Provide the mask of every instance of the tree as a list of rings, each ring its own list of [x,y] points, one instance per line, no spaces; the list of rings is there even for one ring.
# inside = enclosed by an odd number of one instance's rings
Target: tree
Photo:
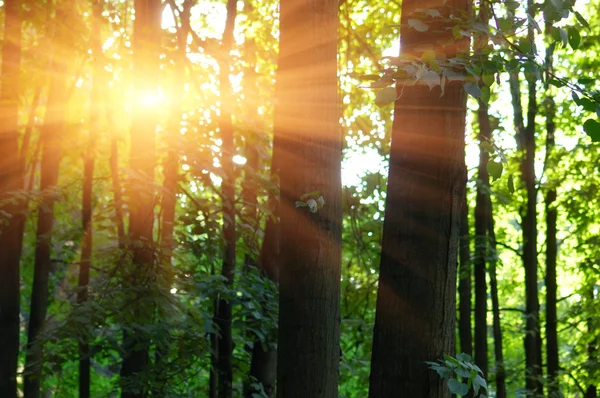
[[[425,84],[408,85],[396,88],[401,95],[395,102],[387,193],[374,335],[369,397],[380,398],[403,396],[409,397],[437,397],[450,396],[446,386],[441,378],[433,378],[424,361],[433,361],[453,352],[456,281],[456,268],[462,197],[465,189],[464,144],[466,95],[460,83],[447,82],[443,96],[438,86],[431,90]],[[401,56],[423,56],[422,46],[451,41],[451,45],[442,50],[435,49],[449,59],[466,50],[468,44],[463,40],[456,43],[448,27],[435,25],[422,32],[410,27],[409,21],[423,4],[415,0],[403,2],[401,26]],[[429,5],[446,16],[452,13],[466,13],[470,5],[468,1],[451,1],[445,8],[441,2]]]
[[[280,48],[277,75],[274,131],[277,139],[281,139],[280,186],[281,252],[279,278],[280,294],[277,372],[277,394],[278,398],[309,397],[336,397],[338,386],[341,246],[341,152],[342,148],[337,79],[337,53],[338,1],[282,0],[280,6]]]
[[[53,224],[55,220],[54,207],[56,201],[59,196],[58,186],[59,168],[66,124],[66,106],[68,101],[67,80],[67,74],[68,67],[66,53],[66,47],[69,42],[67,27],[61,20],[69,17],[69,13],[64,4],[59,4],[56,9],[56,16],[52,23],[56,24],[56,32],[53,38],[53,47],[49,88],[44,125],[40,134],[40,141],[42,149],[42,156],[40,178],[41,204],[38,209],[35,250],[34,275],[32,290],[30,316],[28,328],[27,349],[27,354],[25,366],[24,397],[37,397],[39,393],[43,358],[43,339],[38,339],[43,329],[45,323],[49,297],[49,276],[51,265]]]
[[[488,374],[487,320],[487,284],[486,280],[487,272],[486,266],[489,242],[487,231],[488,214],[490,210],[489,192],[490,192],[488,167],[489,157],[489,152],[485,149],[489,147],[491,136],[491,129],[487,103],[479,98],[478,120],[479,126],[480,155],[478,168],[475,216],[475,258],[474,263],[475,279],[475,363],[482,371],[486,378]]]
[[[235,199],[235,183],[233,169],[233,157],[235,150],[232,111],[233,98],[231,92],[231,84],[229,80],[230,70],[230,55],[237,12],[237,0],[227,0],[227,16],[221,46],[221,52],[219,61],[219,84],[221,107],[219,126],[222,142],[222,155],[221,159],[223,170],[222,197],[223,223],[223,236],[225,243],[222,269],[221,274],[225,279],[225,284],[229,287],[233,286],[236,258],[236,233],[235,220],[236,214],[234,205]],[[216,364],[218,380],[218,398],[230,398],[232,394],[233,365],[232,314],[232,305],[229,299],[218,297],[215,313],[215,322],[218,328],[218,334],[216,351]]]
[[[131,132],[131,145],[130,168],[135,174],[130,178],[128,191],[130,215],[129,222],[129,233],[131,256],[131,268],[124,274],[126,286],[130,289],[132,296],[127,304],[133,316],[123,333],[123,353],[121,372],[123,387],[122,397],[143,397],[148,386],[131,383],[144,383],[146,380],[134,380],[135,376],[142,372],[148,364],[150,339],[143,327],[150,322],[152,310],[152,299],[154,252],[153,244],[154,200],[155,137],[156,125],[155,110],[140,101],[146,95],[155,95],[157,88],[155,75],[158,70],[159,49],[158,44],[162,9],[160,0],[136,0],[134,4],[135,9],[134,34],[132,42],[133,50],[133,66],[136,76],[134,87],[138,99],[134,105]]]
[[[459,295],[459,313],[458,322],[460,347],[460,351],[471,356],[473,355],[472,335],[471,314],[472,302],[471,295],[471,288],[472,270],[470,250],[469,222],[468,215],[469,207],[466,192],[465,193],[462,205],[461,227],[459,253],[459,283],[458,287]]]
[[[558,212],[556,206],[557,192],[554,180],[551,180],[545,196],[546,230],[546,270],[545,274],[546,296],[546,349],[549,397],[559,396],[560,391],[558,379],[559,373],[559,357],[557,323],[557,254],[558,250],[557,243],[557,222]],[[556,112],[556,104],[548,86],[546,92],[545,105],[546,127],[546,160],[545,168],[549,167],[549,160],[553,155],[555,144],[555,132],[556,128],[554,120]],[[551,53],[547,48],[546,64],[550,74],[552,73],[553,61]],[[551,36],[552,21],[546,21],[545,32],[547,38]]]
[[[20,314],[20,262],[22,243],[22,224],[25,218],[17,212],[20,207],[17,191],[23,188],[23,171],[20,166],[21,162],[18,158],[19,148],[19,132],[18,128],[20,87],[19,80],[21,57],[21,20],[22,4],[20,0],[9,0],[4,2],[4,34],[2,44],[2,65],[0,85],[0,251],[0,321],[0,361],[0,396],[11,398],[17,396],[17,365],[19,346]]]
[[[93,249],[93,226],[92,222],[93,208],[92,198],[93,194],[93,181],[96,153],[96,147],[98,140],[99,122],[101,114],[101,104],[104,81],[102,77],[103,69],[101,62],[102,49],[101,44],[101,26],[103,7],[99,1],[95,1],[92,5],[93,22],[92,27],[92,36],[90,40],[90,46],[95,56],[92,81],[93,86],[90,101],[89,131],[87,147],[83,156],[84,170],[84,176],[82,198],[82,224],[83,236],[81,252],[81,259],[78,284],[80,289],[78,293],[78,303],[83,304],[88,300],[88,289]],[[90,368],[91,362],[89,344],[87,337],[79,345],[79,397],[86,398],[90,397]]]

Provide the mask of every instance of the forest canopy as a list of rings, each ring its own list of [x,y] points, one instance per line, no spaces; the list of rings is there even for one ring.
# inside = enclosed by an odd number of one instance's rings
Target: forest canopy
[[[0,0],[0,397],[208,397],[212,398],[401,397],[600,397],[600,33],[598,0],[402,0]]]

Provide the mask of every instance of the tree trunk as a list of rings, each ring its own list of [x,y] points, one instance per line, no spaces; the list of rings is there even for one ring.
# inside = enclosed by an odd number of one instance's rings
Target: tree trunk
[[[598,373],[594,368],[594,364],[598,363],[598,348],[600,340],[596,329],[594,319],[590,316],[587,321],[588,336],[596,336],[591,338],[587,346],[588,362],[591,364],[588,369],[588,376],[590,380],[594,380],[594,376]],[[584,398],[597,398],[598,389],[595,384],[589,383],[585,392]],[[594,290],[597,287],[592,284],[589,289],[587,296],[587,300],[591,303],[597,302],[598,298],[595,297]]]
[[[127,384],[145,382],[135,378],[146,367],[149,359],[148,353],[150,342],[142,327],[150,322],[153,306],[145,301],[151,289],[154,257],[153,238],[154,210],[154,186],[156,110],[139,100],[134,103],[131,131],[131,147],[130,168],[136,174],[130,179],[128,192],[130,217],[129,228],[130,247],[132,254],[132,268],[126,272],[125,278],[128,288],[137,291],[130,299],[130,310],[135,320],[129,329],[125,329],[123,335],[123,355],[121,373],[123,387],[122,398],[145,397],[147,386],[134,390],[128,388]],[[161,0],[134,0],[135,11],[134,32],[132,43],[133,51],[133,66],[135,73],[134,93],[140,96],[156,94],[156,77],[159,54],[159,35],[161,23]]]
[[[84,160],[82,204],[82,224],[83,236],[81,250],[81,259],[78,284],[79,284],[78,303],[85,303],[88,298],[88,287],[93,245],[93,236],[92,217],[93,205],[92,201],[95,154],[95,148],[98,137],[98,127],[101,103],[101,76],[103,68],[100,62],[102,51],[100,31],[103,8],[102,3],[96,0],[93,4],[93,13],[91,46],[94,56],[94,74],[92,78],[93,87],[91,95],[88,145],[84,154]],[[86,398],[90,397],[90,355],[89,344],[86,337],[85,340],[79,342],[79,398]]]
[[[225,244],[223,263],[221,274],[225,279],[225,283],[228,288],[233,287],[236,260],[235,201],[235,181],[233,159],[235,149],[232,118],[234,101],[229,77],[230,73],[230,53],[233,43],[233,34],[237,12],[237,0],[227,0],[227,16],[221,46],[221,58],[219,64],[220,109],[219,126],[222,142],[221,148],[222,152],[223,181],[222,186],[223,233]],[[215,314],[215,322],[219,331],[217,342],[216,366],[218,379],[217,387],[219,398],[232,398],[233,371],[232,308],[231,302],[219,296]]]
[[[555,203],[558,195],[553,181],[549,180],[550,185],[546,193],[545,202],[546,224],[546,273],[545,277],[546,293],[546,346],[549,398],[560,397],[559,377],[559,358],[557,324],[557,228],[557,211]],[[552,95],[547,87],[546,104],[546,131],[547,135],[546,148],[546,170],[550,164],[555,145],[555,126],[554,119],[556,112],[556,105]],[[552,57],[548,54],[546,58],[546,66],[551,72],[553,67]],[[547,20],[545,28],[546,35],[549,36],[553,24]]]
[[[24,397],[33,398],[39,395],[41,380],[43,341],[37,341],[38,337],[44,326],[49,296],[48,283],[51,264],[51,240],[54,221],[54,206],[57,196],[59,167],[61,158],[63,134],[65,127],[67,100],[66,70],[67,70],[65,49],[61,48],[66,41],[66,28],[57,22],[66,19],[68,12],[63,8],[58,8],[56,12],[57,33],[54,40],[53,57],[50,76],[50,83],[45,120],[40,136],[42,151],[40,186],[42,197],[38,212],[32,292],[26,356],[24,384]]]
[[[4,5],[4,33],[2,45],[2,68],[0,78],[1,105],[0,110],[0,216],[0,308],[0,379],[0,396],[10,398],[17,397],[17,367],[19,347],[20,319],[20,262],[23,234],[24,214],[18,214],[21,206],[14,196],[23,187],[24,179],[22,163],[18,157],[19,147],[18,115],[19,111],[19,79],[21,55],[21,13],[22,5],[20,0],[5,0]]]
[[[459,259],[460,268],[459,269],[459,283],[458,287],[459,293],[459,329],[460,351],[471,356],[473,355],[473,349],[471,317],[472,304],[471,291],[472,267],[470,252],[470,243],[468,213],[469,209],[466,192],[464,193],[462,206],[460,236]]]
[[[535,184],[535,117],[537,113],[536,94],[536,82],[534,76],[528,76],[528,123],[525,128],[521,103],[519,78],[517,72],[510,72],[510,88],[514,112],[514,121],[516,132],[518,149],[524,152],[520,167],[526,193],[525,207],[521,210],[523,249],[523,262],[525,271],[526,319],[524,344],[526,361],[526,387],[528,396],[535,396],[543,391],[541,375],[541,341],[539,323],[539,301],[537,287],[537,223],[536,216],[537,192]]]
[[[249,383],[250,385],[246,390],[245,397],[250,398],[259,391],[251,386],[252,382],[260,383],[267,396],[271,398],[275,393],[277,370],[277,350],[274,343],[267,341],[265,345],[260,339],[254,339],[252,348]],[[272,215],[267,219],[264,236],[258,263],[261,271],[265,276],[276,283],[278,282],[279,256],[280,225],[278,221],[279,217],[278,204],[279,200],[276,193],[272,192],[269,198],[269,207],[272,211]],[[271,168],[271,181],[276,181],[279,174],[279,167],[277,163],[281,149],[279,145],[281,141],[276,136],[273,142],[273,152]]]
[[[274,131],[281,146],[280,178],[281,182],[279,210],[281,222],[281,240],[279,278],[280,294],[277,370],[277,398],[337,397],[338,380],[340,321],[341,232],[342,213],[341,182],[342,133],[339,125],[340,111],[337,74],[337,52],[338,2],[331,0],[282,0],[280,6],[280,48],[277,78]],[[310,201],[314,206],[315,213],[307,207],[297,207],[295,203]]]
[[[491,201],[488,195],[488,206],[489,210],[487,223],[490,249],[492,255],[489,264],[490,286],[490,290],[492,302],[494,346],[495,362],[496,392],[496,398],[506,398],[506,379],[505,370],[503,362],[503,350],[502,333],[500,319],[500,313],[499,302],[496,267],[497,261],[497,253],[493,214]]]
[[[482,370],[484,377],[488,376],[487,318],[487,300],[486,263],[489,242],[487,232],[488,228],[487,224],[490,211],[488,206],[490,187],[487,166],[489,159],[489,154],[485,149],[485,145],[490,143],[491,135],[488,106],[484,101],[479,100],[478,120],[479,124],[479,149],[480,153],[478,169],[477,189],[475,215],[475,260],[474,265],[475,277],[475,364]]]
[[[434,361],[454,351],[456,288],[456,277],[461,207],[465,188],[464,141],[466,95],[460,83],[448,82],[442,97],[439,86],[431,90],[420,84],[404,86],[402,95],[395,103],[389,173],[383,234],[381,263],[377,298],[369,394],[370,398],[412,397],[449,397],[450,393],[444,380],[428,369],[426,361]],[[422,34],[408,27],[408,20],[415,9],[422,7],[423,3],[416,0],[406,0],[402,4],[401,50],[403,54],[419,55],[419,48],[427,44],[454,40],[450,29],[430,29]],[[445,4],[455,13],[467,12],[470,2],[455,0]],[[468,42],[453,43],[445,55],[450,57],[468,47]],[[441,0],[430,6],[442,6]]]

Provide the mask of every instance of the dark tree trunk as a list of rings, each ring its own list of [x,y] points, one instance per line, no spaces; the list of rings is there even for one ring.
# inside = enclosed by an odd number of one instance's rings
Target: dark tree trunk
[[[233,287],[236,260],[235,195],[235,181],[233,159],[235,152],[232,115],[234,102],[231,85],[229,78],[230,72],[229,54],[233,43],[233,34],[237,12],[237,0],[227,0],[227,16],[221,46],[222,57],[219,61],[219,79],[221,110],[220,108],[219,126],[222,142],[222,156],[223,178],[222,187],[223,233],[225,244],[223,263],[221,274],[225,279],[225,283],[229,288]],[[215,322],[219,332],[217,343],[216,365],[218,380],[217,386],[219,398],[232,398],[233,371],[232,308],[231,302],[219,296],[215,314]]]
[[[280,48],[277,78],[274,131],[281,144],[280,178],[281,182],[279,212],[281,220],[279,277],[280,295],[277,370],[277,398],[337,397],[338,379],[340,319],[341,237],[342,204],[341,199],[341,173],[342,133],[339,125],[340,111],[337,75],[337,18],[338,2],[331,0],[282,0],[280,6]],[[324,204],[313,213],[308,207],[296,207],[296,201],[316,200],[322,197]],[[317,192],[311,199],[302,195]]]
[[[559,397],[559,358],[557,324],[557,228],[557,211],[555,203],[558,194],[554,185],[554,181],[550,180],[550,185],[546,193],[545,202],[546,224],[546,273],[545,277],[546,297],[546,346],[548,381],[548,393],[551,398]],[[546,148],[546,168],[550,167],[551,159],[555,145],[555,126],[554,119],[556,112],[556,106],[552,95],[547,88],[546,105],[546,131],[547,135]],[[552,57],[546,56],[546,65],[551,72],[553,63]],[[546,35],[550,36],[550,30],[553,24],[547,21],[545,27]]]
[[[19,145],[18,119],[19,113],[19,80],[21,53],[21,13],[22,5],[20,0],[6,0],[4,4],[4,34],[2,44],[2,68],[0,78],[1,103],[0,108],[0,214],[11,214],[9,219],[2,217],[0,227],[0,342],[0,396],[10,398],[17,397],[17,367],[19,347],[20,319],[20,262],[23,233],[24,216],[18,212],[23,207],[9,199],[23,188],[24,180],[22,162],[18,157]]]
[[[587,321],[588,336],[596,336],[591,338],[587,345],[588,361],[591,364],[588,375],[590,380],[594,380],[595,370],[593,366],[598,362],[598,350],[600,339],[598,336],[598,332],[595,327],[596,322],[594,322],[594,319],[590,316]],[[592,384],[588,384],[585,393],[584,398],[597,398],[598,390],[596,385]],[[595,285],[591,285],[587,297],[590,303],[598,302],[594,294]]]
[[[162,287],[167,293],[171,288],[173,279],[172,258],[175,246],[174,231],[176,215],[177,194],[179,190],[180,177],[179,172],[179,149],[178,140],[180,136],[182,109],[181,104],[184,91],[187,57],[187,40],[190,28],[190,21],[191,9],[195,4],[197,0],[184,0],[180,16],[181,25],[178,31],[175,71],[169,95],[171,99],[169,127],[165,134],[167,156],[163,163],[164,175],[163,187],[161,197],[160,260],[162,264],[159,268],[162,282]],[[154,394],[163,395],[168,376],[167,371],[168,362],[164,359],[169,353],[171,345],[169,337],[157,343],[154,368],[157,375],[157,383],[154,387]],[[158,319],[163,320],[168,319],[169,313],[161,305],[157,312]]]
[[[278,196],[275,192],[271,192],[269,199],[269,207],[273,214],[267,219],[264,236],[258,263],[261,271],[265,276],[276,283],[278,282],[279,256],[279,235],[280,225],[278,221],[279,216],[278,205]],[[275,393],[276,380],[277,374],[277,350],[273,342],[267,341],[265,345],[260,339],[254,339],[252,349],[250,371],[250,384],[254,381],[261,384],[268,397],[273,397]],[[274,138],[273,143],[273,154],[271,168],[271,181],[276,181],[279,174],[279,168],[277,162],[281,149],[278,144],[282,141]],[[252,394],[258,393],[257,389],[250,387],[246,389],[245,397],[252,398]]]
[[[101,110],[101,76],[103,69],[100,56],[102,52],[100,31],[103,8],[102,3],[95,1],[93,5],[93,14],[91,47],[95,56],[94,63],[94,74],[92,80],[93,87],[91,95],[88,145],[84,154],[84,161],[82,203],[82,221],[83,237],[81,249],[81,259],[78,283],[79,289],[77,300],[81,304],[88,300],[88,287],[93,245],[93,234],[92,219],[93,205],[92,201],[95,154],[95,148],[98,137],[98,123]],[[79,341],[79,398],[90,398],[90,353],[88,340]]]
[[[471,318],[472,302],[471,292],[472,266],[470,251],[470,240],[468,214],[469,208],[465,191],[462,206],[460,236],[459,259],[460,268],[459,269],[459,283],[458,287],[459,293],[459,329],[460,351],[471,356],[473,355],[473,346]]]
[[[67,99],[66,68],[65,48],[59,50],[60,45],[56,45],[54,51],[50,77],[50,83],[45,120],[40,136],[40,141],[42,148],[40,187],[42,194],[41,204],[38,210],[34,266],[34,276],[32,290],[30,316],[28,330],[27,353],[25,366],[24,389],[24,397],[33,398],[39,395],[41,380],[43,341],[38,341],[38,337],[44,326],[49,296],[48,283],[51,264],[51,240],[54,221],[54,206],[57,196],[59,167],[62,149],[62,137],[65,125]],[[66,43],[66,28],[57,22],[67,17],[68,11],[60,7],[56,12],[57,33],[55,39],[55,43]]]
[[[486,263],[489,243],[487,232],[488,228],[489,200],[490,187],[487,166],[489,159],[489,154],[485,149],[485,145],[490,143],[491,135],[488,105],[480,99],[478,112],[480,151],[478,170],[475,216],[475,259],[474,263],[475,285],[475,363],[483,371],[484,377],[488,376],[487,318],[487,300]]]
[[[123,355],[121,373],[123,387],[122,398],[145,397],[147,386],[135,391],[128,388],[127,383],[142,383],[135,377],[147,366],[149,359],[149,338],[142,328],[151,321],[152,305],[146,301],[151,289],[154,258],[153,237],[154,211],[154,184],[156,111],[138,101],[134,106],[131,130],[131,147],[130,168],[136,174],[130,179],[128,188],[130,219],[129,228],[130,247],[132,255],[132,266],[124,275],[127,288],[136,291],[129,300],[130,310],[135,320],[129,329],[125,329],[123,335]],[[161,23],[161,0],[136,0],[134,4],[135,12],[133,43],[133,66],[136,76],[134,86],[134,92],[141,96],[156,92],[156,77],[159,54],[159,35]]]
[[[525,271],[526,319],[524,344],[526,361],[526,387],[530,397],[543,392],[541,368],[541,341],[539,323],[539,302],[537,286],[537,224],[536,215],[537,193],[535,177],[535,118],[537,114],[536,91],[536,82],[534,76],[528,76],[528,125],[524,125],[519,79],[518,73],[510,72],[510,88],[514,112],[514,122],[517,135],[517,147],[523,154],[520,167],[526,194],[525,207],[521,209],[523,248],[523,262]]]
[[[264,392],[270,397],[274,397],[276,384],[277,370],[277,350],[271,340],[264,343],[259,339],[254,339],[251,355],[250,374],[250,382],[260,383]],[[274,271],[277,267],[279,252],[279,223],[272,219],[278,215],[275,204],[273,217],[268,219],[265,229],[265,236],[259,258],[259,265],[263,274],[272,281],[277,282],[277,275]],[[245,397],[250,398],[260,391],[250,385],[246,390]]]
[[[395,104],[381,261],[375,321],[369,397],[374,398],[409,397],[450,397],[446,383],[427,367],[426,361],[434,361],[454,351],[457,258],[458,254],[461,206],[465,188],[464,141],[466,95],[460,83],[448,82],[442,97],[439,86],[431,90],[423,85],[406,85],[401,96]],[[408,20],[415,9],[423,7],[423,3],[416,0],[406,0],[402,4],[401,54],[419,55],[419,48],[427,44],[454,40],[450,30],[431,28],[422,34],[408,27]],[[470,2],[456,0],[445,3],[455,13],[467,12]],[[453,57],[456,51],[462,51],[469,45],[464,41],[452,44],[445,56]],[[443,5],[441,1],[429,5],[434,7]]]
[[[489,242],[491,253],[491,259],[489,263],[490,289],[492,302],[494,346],[495,362],[496,394],[496,398],[506,398],[506,377],[503,359],[503,350],[502,333],[500,319],[500,314],[498,290],[496,266],[497,262],[497,253],[493,214],[491,201],[488,195],[488,206],[489,210],[488,217],[488,230]]]

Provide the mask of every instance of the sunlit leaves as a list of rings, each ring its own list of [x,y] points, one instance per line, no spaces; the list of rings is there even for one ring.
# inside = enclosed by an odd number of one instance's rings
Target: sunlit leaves
[[[588,119],[584,122],[583,127],[585,131],[592,140],[594,142],[600,142],[600,124],[597,120],[593,119],[589,118],[591,119]]]
[[[428,30],[430,26],[421,21],[417,19],[409,19],[408,21],[408,25],[419,32],[424,32]]]
[[[397,95],[395,87],[386,87],[377,92],[375,100],[375,104],[380,107],[388,105],[392,103],[397,99]]]
[[[502,176],[503,169],[503,165],[502,162],[499,162],[494,160],[490,160],[487,165],[487,170],[489,174],[492,178],[492,182],[498,179]]]
[[[463,86],[466,92],[472,96],[476,98],[477,98],[481,97],[482,93],[480,87],[475,83],[471,82],[467,82]]]

